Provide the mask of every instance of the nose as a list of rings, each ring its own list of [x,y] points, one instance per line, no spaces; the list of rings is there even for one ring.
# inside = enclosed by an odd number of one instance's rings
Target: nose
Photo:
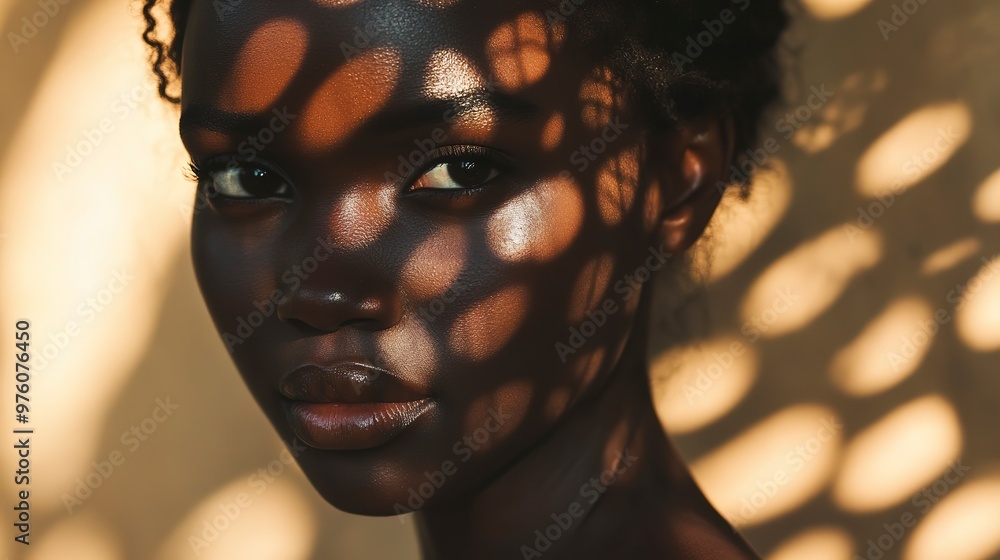
[[[283,322],[324,332],[333,332],[348,326],[371,331],[389,329],[401,320],[403,306],[398,271],[405,255],[396,249],[399,245],[388,238],[386,228],[379,225],[391,220],[393,209],[383,198],[392,201],[392,196],[380,197],[381,190],[366,183],[346,183],[338,180],[326,188],[303,194],[303,208],[309,209],[287,229],[280,251],[284,254],[286,268],[281,277],[283,282],[291,282],[291,289],[277,305],[277,318]],[[316,243],[302,244],[304,239],[313,239]]]
[[[362,330],[376,331],[387,329],[399,322],[401,311],[399,300],[387,292],[380,293],[370,290],[323,289],[315,282],[308,285],[303,284],[300,288],[287,295],[277,306],[277,316],[283,322],[325,332],[334,332],[349,325]]]

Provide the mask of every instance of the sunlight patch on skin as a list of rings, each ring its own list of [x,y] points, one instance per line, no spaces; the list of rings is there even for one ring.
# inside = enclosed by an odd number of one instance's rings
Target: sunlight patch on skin
[[[468,240],[461,225],[457,224],[442,224],[415,248],[403,268],[401,284],[406,286],[405,291],[418,302],[443,297],[452,298],[459,297],[465,288],[456,284],[460,274],[467,263]],[[436,316],[435,309],[430,309],[431,316]],[[442,301],[443,306],[451,303]]]
[[[898,195],[922,181],[946,164],[968,139],[972,125],[972,114],[965,102],[952,102],[925,106],[907,115],[873,142],[861,157],[856,168],[856,186],[859,193],[868,197]]]
[[[936,394],[919,398],[898,407],[856,435],[846,448],[842,465],[832,490],[834,501],[842,508],[850,512],[872,512],[884,510],[905,501],[922,488],[932,482],[958,458],[963,446],[961,425],[954,407],[946,398]]]
[[[568,318],[571,323],[576,324],[586,319],[586,312],[600,309],[603,302],[608,296],[608,291],[614,270],[615,260],[613,254],[605,252],[589,260],[582,269],[571,292]]]
[[[508,262],[530,261],[545,262],[557,256],[570,245],[580,232],[584,217],[584,206],[579,186],[570,179],[557,177],[546,180],[532,189],[526,190],[507,202],[489,218],[487,236],[489,244],[495,255]]]
[[[502,423],[498,423],[498,428],[483,445],[482,450],[487,450],[504,435],[514,432],[522,423],[528,412],[534,390],[533,384],[527,380],[515,380],[508,381],[493,391],[479,397],[469,404],[463,425],[463,434],[471,436],[478,430],[482,429],[487,420],[492,417],[503,417]]]
[[[188,134],[193,144],[202,147],[207,153],[226,153],[234,151],[233,142],[228,135],[205,128],[199,127],[191,130]]]
[[[332,208],[326,229],[335,246],[349,250],[359,250],[375,242],[384,232],[392,222],[395,216],[393,201],[395,193],[392,189],[377,187],[373,185],[361,184],[345,192]]]
[[[660,225],[663,211],[662,204],[662,189],[658,181],[652,181],[644,190],[643,217],[643,231],[647,233],[654,231]]]
[[[544,410],[545,416],[548,421],[553,421],[561,417],[569,404],[571,393],[570,389],[566,387],[558,387],[551,392],[547,399]]]
[[[602,455],[601,469],[610,469],[616,471],[615,483],[616,487],[631,482],[635,476],[635,470],[629,471],[628,465],[622,462],[622,456],[627,448],[628,453],[624,460],[629,460],[628,456],[643,458],[644,452],[641,440],[629,440],[633,434],[632,427],[628,421],[621,419],[607,437]]]
[[[553,52],[557,52],[561,49],[567,34],[567,28],[565,22],[561,20],[557,20],[549,22],[551,33],[551,41],[550,46]]]
[[[620,89],[610,68],[601,67],[594,70],[592,74],[582,82],[579,94],[579,98],[583,105],[581,116],[583,123],[591,129],[598,130],[612,123],[616,114],[620,114],[624,108],[624,96]]]
[[[449,137],[460,138],[467,143],[475,143],[486,144],[490,142],[496,129],[497,121],[496,115],[493,109],[485,106],[477,106],[460,111],[450,125],[448,131]]]
[[[308,31],[300,22],[287,18],[279,18],[263,24],[255,30],[240,51],[232,72],[217,101],[219,106],[228,111],[242,113],[264,112],[273,107],[299,70],[308,46]]]
[[[540,13],[527,12],[518,16],[514,21],[502,24],[490,34],[486,44],[486,53],[491,63],[493,72],[502,88],[509,90],[517,90],[540,80],[547,72],[550,62],[548,30],[545,19]]]
[[[933,317],[934,311],[928,302],[919,297],[906,297],[895,300],[870,321],[857,336],[834,356],[830,365],[830,376],[833,383],[847,394],[859,397],[869,396],[883,392],[897,385],[909,377],[919,368],[933,343],[934,335],[940,328]],[[933,330],[924,327],[928,324],[935,326]]]
[[[505,347],[506,343],[514,336],[525,320],[531,302],[528,289],[522,285],[512,285],[488,295],[474,304],[457,317],[448,338],[448,344],[452,352],[471,361],[482,361],[492,356]]]
[[[811,14],[818,19],[825,20],[832,20],[844,18],[853,14],[861,10],[873,0],[803,0],[803,4]]]
[[[363,0],[313,0],[319,5],[325,7],[334,8],[338,8],[350,6],[365,1]]]
[[[950,244],[936,251],[927,257],[921,264],[921,273],[926,276],[937,274],[951,269],[960,263],[973,256],[981,251],[982,243],[976,237],[968,237]]]
[[[967,347],[980,352],[990,352],[1000,349],[1000,256],[996,256],[991,259],[984,259],[984,263],[977,274],[967,282],[961,295],[962,299],[956,306],[956,324],[959,337]]]
[[[578,358],[574,358],[575,380],[576,387],[587,387],[594,379],[600,371],[607,353],[606,347],[602,344],[598,344],[593,350],[580,354]],[[590,344],[596,344],[595,341],[590,341]]]
[[[684,346],[672,348],[656,357],[651,364],[650,373],[655,407],[662,422],[669,432],[678,434],[694,432],[720,419],[736,407],[750,391],[757,379],[760,359],[758,350],[735,335],[725,335],[710,340]]]
[[[783,543],[773,552],[766,556],[766,560],[799,560],[803,559],[816,560],[852,560],[854,544],[851,534],[840,527],[830,526],[809,529],[798,534]]]
[[[425,68],[424,79],[424,95],[431,99],[445,100],[488,90],[488,86],[480,69],[462,53],[453,49],[439,49],[432,54]],[[461,108],[448,126],[448,136],[461,138],[466,142],[488,143],[492,138],[497,123],[495,112],[486,104]]]
[[[541,146],[544,151],[551,151],[558,147],[564,136],[565,128],[565,120],[562,114],[557,112],[550,117],[543,128],[541,138]]]
[[[913,531],[912,535],[907,541],[903,556],[904,560],[982,560],[993,558],[1000,549],[1000,503],[1000,475],[994,470],[992,474],[962,483],[960,487],[950,489],[947,495],[928,512],[926,516]]]
[[[319,86],[293,125],[299,131],[299,140],[305,150],[313,153],[333,149],[342,142],[358,127],[378,112],[388,101],[397,83],[401,69],[401,58],[395,50],[387,48],[371,48],[346,62]]]
[[[596,181],[598,205],[602,219],[608,226],[618,225],[631,210],[635,202],[639,176],[638,147],[631,147],[616,156],[605,161],[601,166],[597,174]]]
[[[424,76],[424,92],[427,97],[434,99],[447,99],[485,88],[482,74],[468,58],[458,51],[453,49],[439,49],[430,56],[425,67]]]
[[[416,383],[429,379],[433,379],[437,371],[439,359],[438,352],[434,339],[430,333],[428,325],[421,319],[416,318],[383,331],[378,335],[378,355],[386,357],[389,370],[396,372],[407,380]]]

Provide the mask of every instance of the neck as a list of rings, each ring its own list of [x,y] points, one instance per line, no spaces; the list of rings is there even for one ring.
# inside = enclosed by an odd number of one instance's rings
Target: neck
[[[519,460],[469,499],[428,508],[416,514],[424,559],[445,560],[471,558],[605,557],[594,552],[620,550],[624,535],[629,535],[629,545],[644,553],[675,554],[703,546],[706,533],[735,543],[734,549],[750,550],[706,501],[657,420],[648,384],[644,332],[634,332],[617,366],[604,385],[576,405],[556,427]],[[695,528],[697,541],[693,546],[683,532],[692,530],[692,518],[704,521]],[[756,558],[750,555],[731,555],[716,546],[714,558]],[[671,531],[670,526],[685,523],[686,527]],[[681,557],[701,558],[696,554]]]

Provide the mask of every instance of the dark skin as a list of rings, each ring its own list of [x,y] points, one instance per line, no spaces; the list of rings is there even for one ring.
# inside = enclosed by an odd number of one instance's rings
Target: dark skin
[[[278,387],[281,374],[300,365],[350,359],[377,365],[430,398],[429,409],[394,440],[365,449],[333,450],[306,446],[296,458],[315,488],[333,505],[348,512],[383,516],[415,508],[424,558],[531,558],[538,537],[560,512],[580,512],[541,555],[550,558],[758,558],[706,500],[658,422],[647,385],[646,343],[652,283],[636,279],[637,268],[660,269],[700,237],[720,198],[716,185],[732,157],[732,126],[727,119],[710,117],[669,128],[653,128],[584,50],[541,16],[533,2],[427,2],[323,2],[295,1],[238,4],[220,17],[210,2],[196,1],[187,24],[182,73],[182,139],[200,171],[201,197],[192,227],[192,255],[203,296],[246,384],[284,441],[295,442]],[[610,300],[614,308],[578,348],[569,344],[570,333]],[[408,499],[449,460],[454,468],[417,508]],[[265,318],[248,336],[233,339],[239,321],[257,311]],[[415,140],[424,141],[421,166],[400,170],[400,160],[415,150]],[[456,446],[485,425],[489,435],[456,453]],[[586,166],[570,156],[582,146],[603,146],[584,155]],[[357,49],[344,58],[343,42]]]

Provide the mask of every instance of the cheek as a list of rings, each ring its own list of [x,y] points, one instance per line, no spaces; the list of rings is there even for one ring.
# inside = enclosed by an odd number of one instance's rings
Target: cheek
[[[563,255],[569,251],[583,229],[583,199],[578,184],[556,177],[540,183],[509,200],[484,218],[440,225],[418,244],[403,266],[400,282],[414,320],[427,323],[444,354],[457,362],[482,365],[491,360],[510,362],[510,354],[528,350],[536,361],[540,354],[551,354],[551,341],[537,349],[538,341],[551,340],[564,321],[565,309],[564,280],[568,278]]]
[[[480,225],[463,232],[457,227],[438,233],[419,246],[407,265],[408,293],[418,295],[416,317],[430,320],[443,355],[460,370],[476,369],[477,376],[451,376],[446,386],[457,395],[488,394],[517,379],[530,383],[532,411],[549,421],[561,414],[569,403],[615,363],[631,331],[639,294],[639,287],[624,281],[631,260],[621,255],[621,247],[637,243],[636,232],[626,227],[610,228],[598,210],[585,215],[586,187],[565,178],[552,178],[514,197],[488,215]]]
[[[472,435],[487,449],[493,446],[489,440],[500,442],[507,440],[514,436],[518,427],[529,420],[529,406],[533,401],[537,390],[534,384],[527,380],[510,380],[500,385],[496,390],[473,400],[469,405],[461,424],[463,433]]]
[[[604,184],[580,184],[564,178],[553,179],[540,188],[515,198],[492,214],[485,235],[493,255],[512,270],[530,271],[532,279],[524,283],[528,290],[498,294],[497,303],[472,316],[463,324],[479,326],[484,344],[471,346],[479,351],[485,345],[490,352],[499,351],[493,346],[511,339],[509,332],[514,324],[521,329],[503,353],[515,356],[532,356],[533,364],[525,369],[532,371],[535,390],[533,407],[548,423],[561,416],[574,400],[610,372],[618,361],[631,334],[642,290],[650,276],[634,279],[636,258],[645,253],[647,231],[640,214],[647,209],[631,203],[647,194],[638,192],[635,149],[622,152],[616,161],[631,172],[616,176],[614,183],[604,176]],[[530,306],[523,317],[509,311],[517,301],[527,301]],[[498,314],[495,306],[509,310]],[[610,192],[620,193],[613,201]],[[501,318],[491,323],[489,317]]]
[[[552,416],[560,414],[570,399],[583,392],[602,376],[608,373],[618,361],[632,331],[642,286],[631,277],[626,261],[613,252],[609,251],[593,256],[580,267],[569,291],[569,304],[563,317],[565,321],[564,329],[554,347],[569,376],[573,381],[574,390],[561,399],[555,394],[547,405],[547,413]]]
[[[509,263],[543,263],[559,256],[577,239],[584,225],[584,202],[580,186],[571,180],[559,177],[547,180],[536,187],[513,198],[496,211],[488,221],[486,235],[491,250],[496,257]]]
[[[444,305],[454,299],[454,295],[465,290],[460,275],[468,263],[469,253],[469,232],[464,228],[455,224],[449,224],[438,228],[417,245],[403,267],[401,278],[402,290],[415,302],[422,302],[425,306],[434,301],[433,309],[427,309],[430,313],[439,314],[444,310]]]
[[[192,260],[200,290],[220,336],[232,335],[244,339],[248,329],[254,329],[273,317],[275,309],[271,301],[276,286],[273,269],[262,248],[269,246],[269,241],[262,233],[267,228],[256,227],[252,231],[239,227],[230,227],[205,214],[211,210],[197,210],[192,225],[191,249]],[[227,343],[231,353],[235,347],[244,345]],[[241,319],[248,325],[241,328]],[[253,311],[260,315],[249,316]]]
[[[481,362],[491,357],[507,346],[522,327],[531,305],[531,293],[527,286],[520,284],[513,284],[505,287],[472,305],[457,316],[450,330],[449,345],[454,354],[472,362]]]

